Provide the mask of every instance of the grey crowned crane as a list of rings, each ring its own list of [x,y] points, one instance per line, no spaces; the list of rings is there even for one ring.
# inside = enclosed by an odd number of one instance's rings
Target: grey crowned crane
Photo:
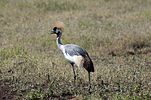
[[[94,68],[93,63],[86,50],[77,45],[73,44],[69,44],[63,45],[61,41],[61,39],[62,33],[64,29],[64,25],[63,22],[57,21],[54,25],[53,29],[51,30],[51,34],[56,34],[57,36],[56,42],[58,47],[62,52],[64,56],[69,62],[72,66],[74,77],[74,83],[75,85],[76,75],[75,70],[75,66],[79,67],[83,67],[87,70],[89,79],[89,91],[90,93],[91,86],[90,77],[90,73],[93,72],[94,72]]]

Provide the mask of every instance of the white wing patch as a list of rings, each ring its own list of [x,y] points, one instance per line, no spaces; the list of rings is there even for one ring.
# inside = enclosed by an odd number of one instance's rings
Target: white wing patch
[[[75,63],[78,67],[82,67],[82,66],[84,62],[84,58],[81,56],[74,56],[74,59]]]
[[[65,56],[65,58],[71,62],[75,63],[77,65],[75,66],[81,67],[84,61],[84,58],[81,56],[76,56],[78,55],[72,56],[71,56],[68,54],[63,55]]]
[[[76,64],[76,66],[81,67],[84,62],[84,58],[82,56],[78,55],[71,56],[67,53],[65,53],[65,50],[63,45],[62,44],[61,48],[60,48],[64,55],[67,60]]]

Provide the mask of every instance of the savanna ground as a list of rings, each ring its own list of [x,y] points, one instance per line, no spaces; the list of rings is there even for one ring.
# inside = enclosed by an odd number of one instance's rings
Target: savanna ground
[[[99,100],[151,100],[151,0],[0,0],[0,100],[48,100],[54,99],[56,100],[61,99],[88,100],[86,99]],[[56,36],[49,34],[51,29],[52,23],[56,21],[57,19],[65,23],[65,29],[62,38],[64,44],[69,43],[74,43],[83,47],[88,51],[94,63],[95,69],[95,73],[92,74],[92,94],[88,94],[88,81],[87,72],[82,68],[80,68],[77,83],[77,87],[73,86],[73,73],[70,64],[66,61],[56,45]]]

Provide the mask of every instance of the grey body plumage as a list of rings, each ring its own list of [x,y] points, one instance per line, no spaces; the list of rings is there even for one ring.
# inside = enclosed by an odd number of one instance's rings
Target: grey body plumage
[[[94,72],[94,70],[93,63],[88,54],[86,50],[77,45],[73,44],[66,44],[65,46],[64,44],[65,52],[65,53],[70,55],[71,56],[76,56],[74,55],[81,56],[85,59],[84,60],[83,65],[82,66],[89,72]]]
[[[86,53],[86,51],[84,49],[77,45],[73,44],[66,44],[65,46],[64,44],[65,52],[66,53],[67,53],[71,56],[78,55],[82,55],[83,57]]]

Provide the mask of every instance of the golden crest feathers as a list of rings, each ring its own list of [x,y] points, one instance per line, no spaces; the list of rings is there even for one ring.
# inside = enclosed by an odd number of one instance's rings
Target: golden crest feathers
[[[54,27],[60,28],[62,32],[63,30],[64,32],[64,23],[60,21],[56,21],[53,26]]]

